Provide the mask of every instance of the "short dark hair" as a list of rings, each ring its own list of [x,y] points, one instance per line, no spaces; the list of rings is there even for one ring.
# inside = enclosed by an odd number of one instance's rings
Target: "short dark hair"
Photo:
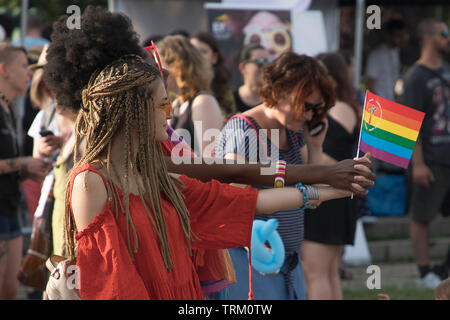
[[[33,13],[28,14],[27,27],[28,30],[33,29],[35,29],[42,30],[44,26],[43,20],[42,20],[41,16],[38,15]]]
[[[2,42],[4,43],[0,43],[0,63],[3,63],[8,64],[12,62],[15,56],[16,57],[17,56],[17,52],[22,52],[26,55],[28,54],[27,53],[24,47],[20,46],[14,46],[6,42]]]
[[[435,18],[428,18],[423,20],[419,23],[419,24],[417,28],[417,36],[419,40],[420,43],[422,43],[425,36],[427,34],[433,31],[436,24],[442,23],[443,22]]]
[[[400,19],[391,19],[385,23],[385,28],[386,33],[391,34],[396,31],[401,31],[406,29],[406,25],[404,21]]]
[[[243,47],[240,53],[238,63],[244,63],[251,59],[251,53],[255,50],[265,50],[265,48],[261,45],[256,43],[252,43]]]

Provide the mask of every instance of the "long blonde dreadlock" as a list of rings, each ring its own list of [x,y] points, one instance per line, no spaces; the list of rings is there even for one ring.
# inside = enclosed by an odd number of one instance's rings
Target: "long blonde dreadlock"
[[[190,250],[190,242],[194,239],[190,227],[189,213],[185,205],[179,187],[182,182],[169,176],[164,160],[160,143],[155,140],[155,128],[149,118],[154,118],[154,108],[152,108],[150,87],[151,83],[160,78],[157,69],[147,63],[141,58],[135,55],[127,55],[109,65],[99,72],[95,72],[91,77],[89,82],[82,92],[83,109],[79,112],[76,123],[75,132],[76,138],[74,154],[77,155],[80,141],[84,136],[86,144],[85,151],[79,160],[75,157],[74,168],[87,163],[93,164],[97,163],[106,168],[107,191],[110,198],[111,207],[117,219],[120,210],[126,215],[127,242],[130,255],[133,259],[138,250],[138,241],[135,227],[130,215],[129,202],[130,193],[128,183],[129,179],[128,174],[130,168],[138,182],[138,175],[142,176],[143,183],[137,183],[140,197],[149,218],[157,235],[161,253],[166,269],[171,270],[173,266],[171,258],[166,225],[161,204],[161,195],[165,196],[176,209]],[[126,174],[123,185],[115,167],[110,160],[112,139],[119,128],[123,128],[125,136],[125,160],[123,164]],[[66,251],[71,259],[75,259],[75,241],[74,237],[76,229],[71,213],[69,187],[66,191],[66,210],[65,214],[66,234]],[[116,176],[123,194],[123,204],[120,200],[117,187],[112,183],[111,176]],[[138,150],[134,150],[131,135],[134,129],[138,131]],[[134,239],[134,249],[131,244],[130,228]],[[137,153],[137,159],[133,159],[133,155]]]

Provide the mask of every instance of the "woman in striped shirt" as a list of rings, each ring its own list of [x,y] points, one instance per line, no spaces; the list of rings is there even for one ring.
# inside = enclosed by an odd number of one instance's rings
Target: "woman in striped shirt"
[[[240,115],[231,118],[223,130],[215,149],[216,157],[247,162],[282,159],[289,164],[302,164],[319,162],[323,155],[322,146],[327,126],[325,114],[335,103],[334,84],[325,67],[312,57],[288,52],[263,69],[263,86],[261,91],[262,103]],[[255,216],[256,219],[269,219],[276,216],[279,224],[278,231],[285,247],[286,254],[284,263],[279,273],[268,276],[253,270],[252,280],[255,299],[306,299],[306,292],[299,254],[303,238],[304,222],[303,211],[299,208],[276,213],[276,215]],[[229,299],[246,299],[248,291],[248,256],[245,248],[229,249],[236,273],[237,283],[229,288]],[[310,136],[307,122],[323,121],[325,130],[314,136]]]

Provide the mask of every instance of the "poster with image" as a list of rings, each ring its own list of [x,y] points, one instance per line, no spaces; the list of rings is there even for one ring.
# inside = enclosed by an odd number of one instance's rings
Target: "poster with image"
[[[225,57],[227,66],[231,70],[233,78],[233,84],[235,88],[243,83],[238,68],[238,58],[242,47],[251,43],[258,43],[267,49],[271,58],[275,59],[282,53],[291,50],[300,54],[307,54],[313,56],[328,50],[327,36],[323,12],[319,10],[308,10],[310,0],[290,1],[276,7],[270,6],[266,3],[257,4],[235,3],[207,3],[206,6],[209,31],[218,39]]]
[[[263,46],[268,51],[271,58],[275,59],[282,53],[286,51],[292,50],[291,19],[291,10],[246,9],[208,9],[208,23],[210,30],[220,43],[227,65],[232,72],[233,76],[233,84],[240,84],[240,75],[237,69],[239,54],[242,47],[251,43],[257,43]]]

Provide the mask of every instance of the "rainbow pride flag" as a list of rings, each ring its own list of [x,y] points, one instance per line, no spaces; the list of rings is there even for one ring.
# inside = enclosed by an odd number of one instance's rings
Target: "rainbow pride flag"
[[[385,99],[366,90],[365,104],[362,118],[360,136],[358,149],[366,153],[371,152],[372,156],[376,158],[398,166],[407,169],[425,114],[419,111]]]

